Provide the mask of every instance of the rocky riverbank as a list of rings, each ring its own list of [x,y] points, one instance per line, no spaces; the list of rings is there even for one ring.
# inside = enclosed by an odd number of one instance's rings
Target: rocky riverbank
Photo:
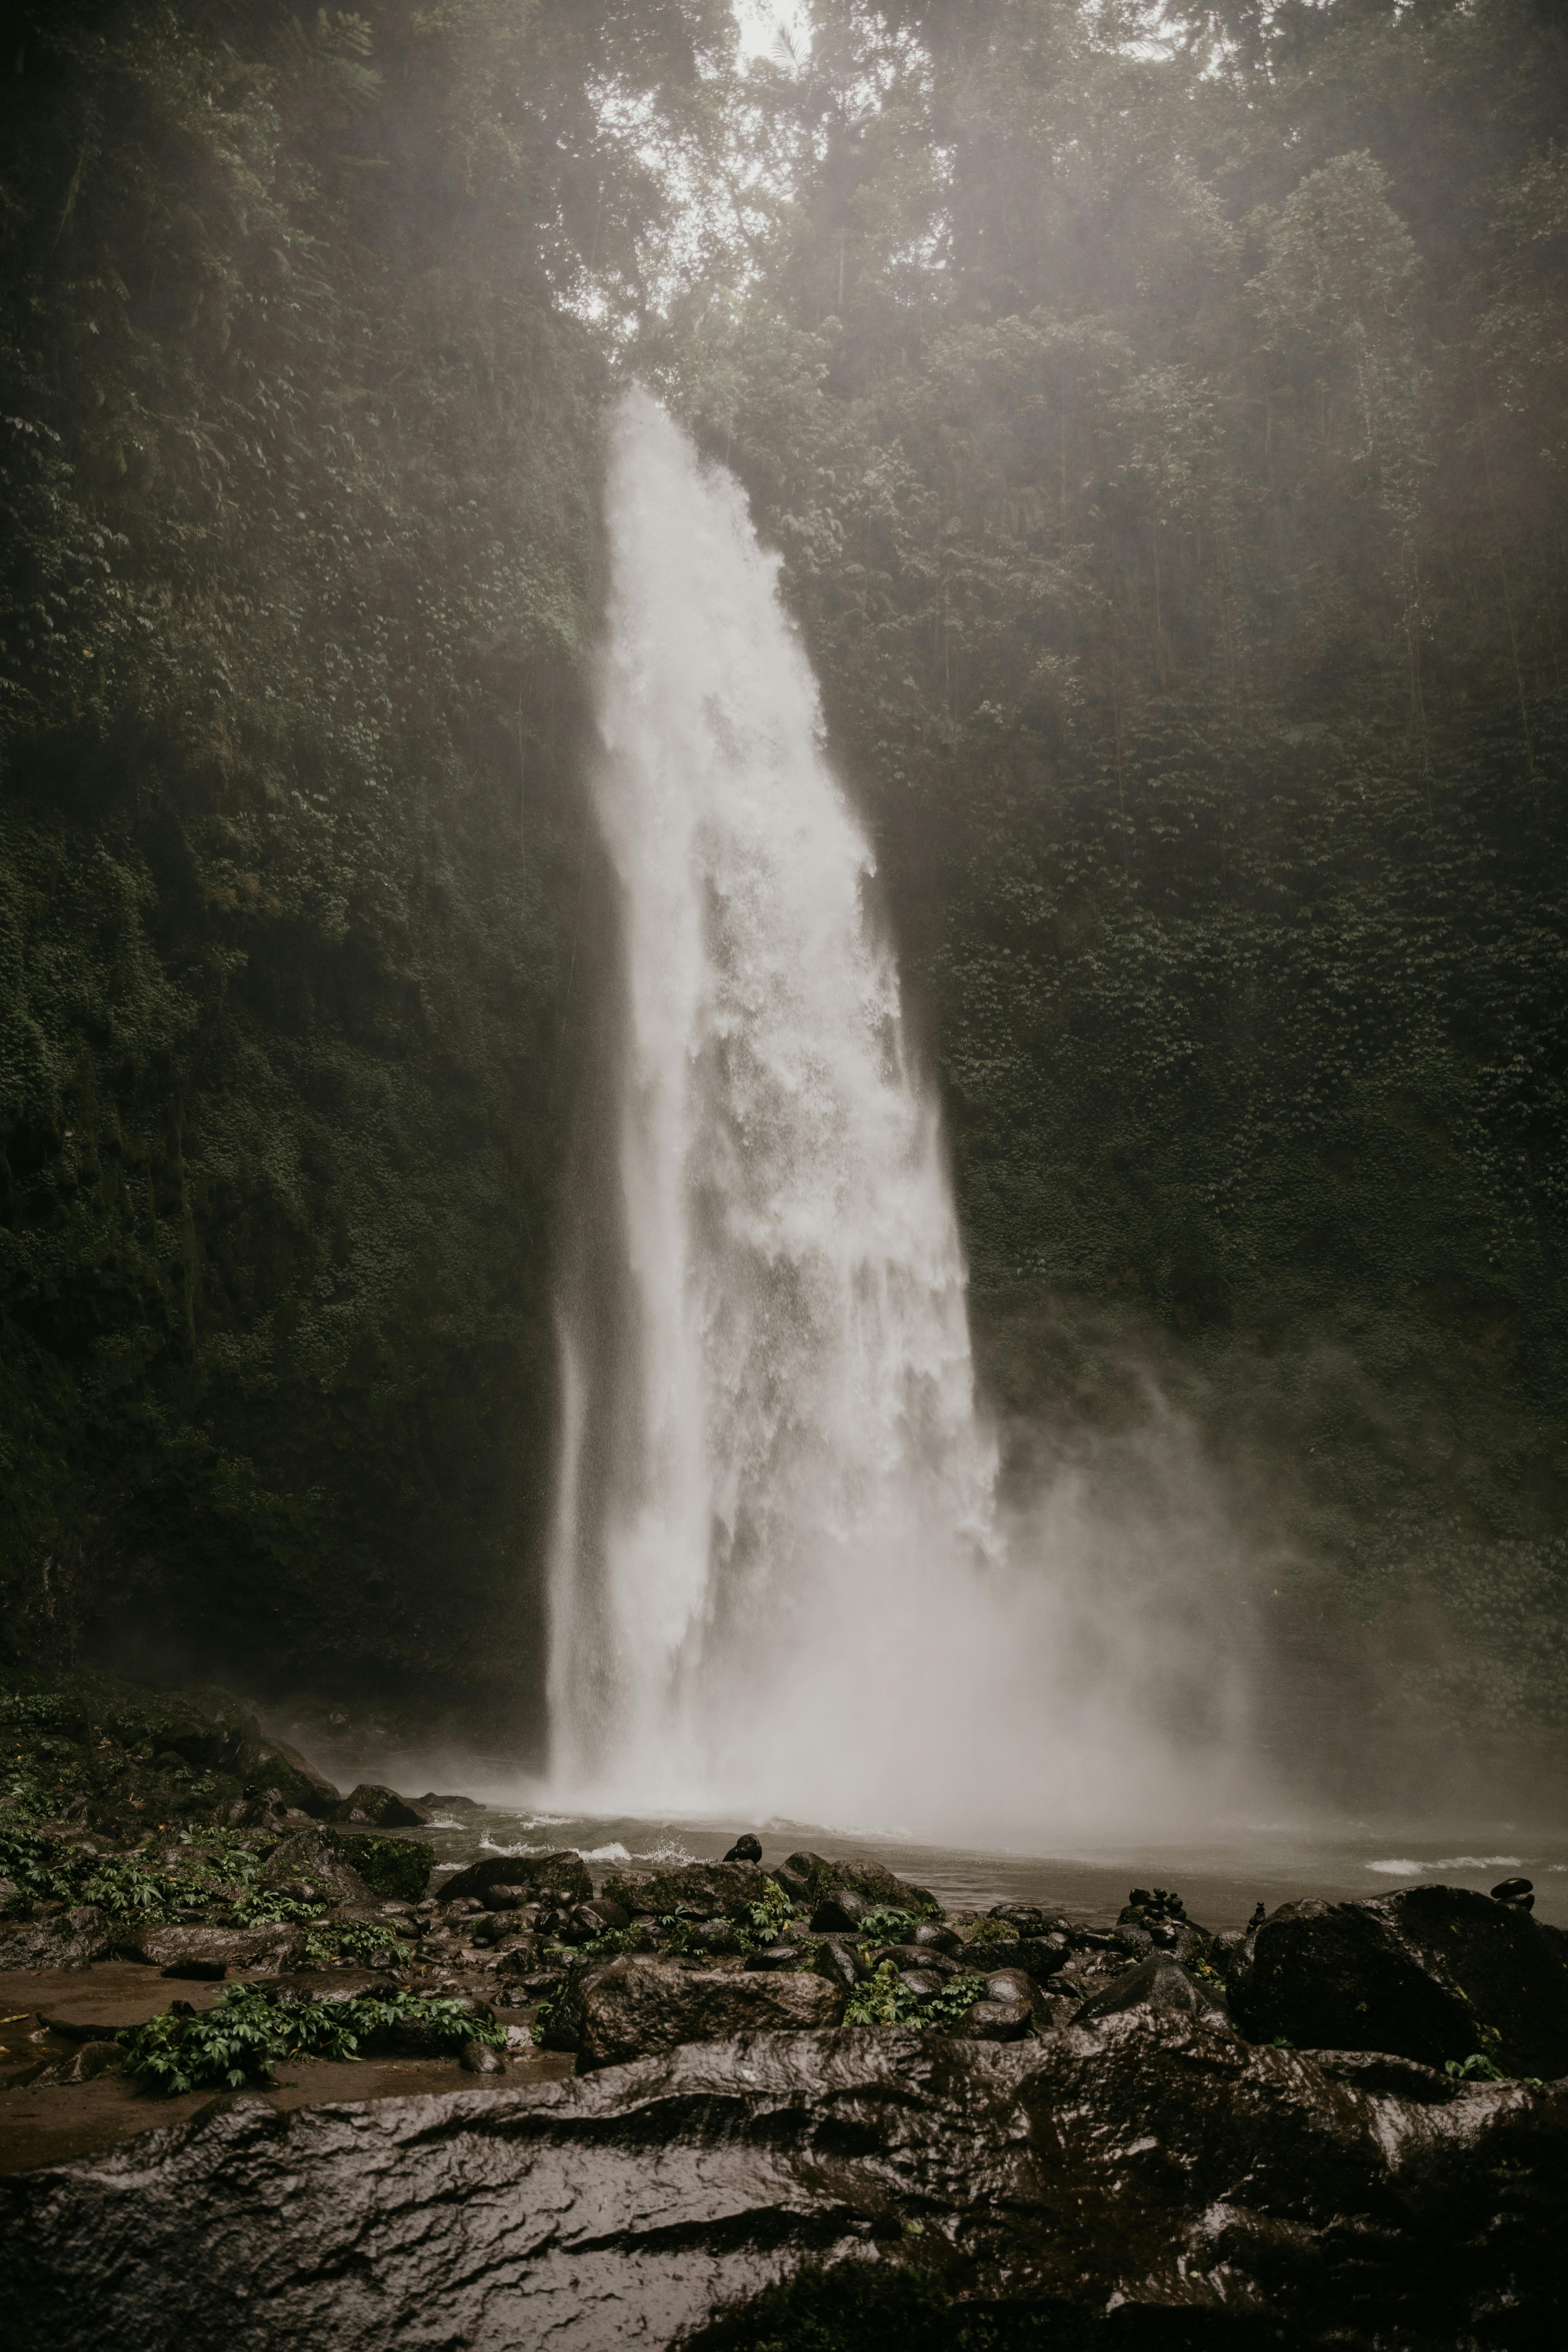
[[[4,1703],[0,1986],[10,1996],[0,2085],[0,2204],[23,2347],[349,2347],[405,2341],[510,2348],[544,2339],[574,2352],[696,2340],[723,2306],[722,2342],[747,2345],[747,2300],[816,2263],[939,2299],[944,2343],[1063,2345],[1360,2347],[1383,2352],[1531,2352],[1568,2337],[1562,2226],[1568,2205],[1568,1933],[1534,1920],[1523,1880],[1491,1893],[1417,1885],[1370,1903],[1288,1903],[1244,1929],[1212,1935],[1166,1890],[1135,1887],[1113,1927],[1019,1904],[959,1914],[873,1861],[830,1861],[804,1849],[765,1871],[756,1838],[742,1835],[723,1861],[601,1877],[575,1853],[485,1855],[434,1891],[421,1801],[379,1787],[341,1792],[221,1694],[156,1696],[102,1683]],[[791,2343],[789,2310],[765,2305],[756,2342]],[[844,2346],[900,2341],[896,2325],[868,2319]]]

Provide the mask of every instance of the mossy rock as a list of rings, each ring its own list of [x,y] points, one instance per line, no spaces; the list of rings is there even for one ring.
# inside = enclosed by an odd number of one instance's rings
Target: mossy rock
[[[331,1834],[344,1860],[375,1894],[385,1900],[418,1902],[427,1890],[435,1856],[432,1847],[423,1840],[336,1831]]]

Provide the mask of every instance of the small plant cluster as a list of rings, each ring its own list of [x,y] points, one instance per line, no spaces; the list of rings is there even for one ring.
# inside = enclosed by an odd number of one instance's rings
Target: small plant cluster
[[[380,1922],[354,1922],[337,1924],[325,1922],[307,1932],[300,1945],[295,1964],[308,1968],[323,1968],[341,1961],[353,1961],[371,1966],[378,1965],[398,1948],[400,1940],[393,1928]]]
[[[1524,2088],[1540,2088],[1542,2078],[1528,2076],[1510,2076],[1499,2068],[1491,2058],[1484,2053],[1473,2053],[1463,2060],[1448,2060],[1444,2066],[1446,2074],[1458,2081],[1489,2084],[1517,2082]]]
[[[774,1879],[767,1877],[760,1898],[750,1906],[746,1920],[731,1922],[743,1950],[763,1948],[780,1940],[795,1916],[795,1905]],[[657,1916],[652,1924],[661,1946],[672,1958],[701,1947],[694,1945],[694,1931],[705,1922],[683,1912]],[[624,1929],[608,1929],[578,1948],[584,1958],[612,1957],[638,1949],[644,1928],[636,1923]]]
[[[150,1926],[183,1922],[197,1913],[220,1911],[225,1925],[243,1927],[310,1921],[320,1917],[324,1906],[258,1887],[254,1883],[270,1847],[266,1840],[252,1844],[234,1832],[214,1829],[196,1839],[187,1831],[179,1843],[194,1851],[175,1862],[160,1856],[150,1842],[130,1853],[101,1855],[36,1827],[37,1815],[24,1803],[14,1804],[10,1824],[0,1828],[0,1874],[13,1881],[16,1891],[6,1907],[14,1911],[38,1900],[94,1906],[109,1915]]]
[[[304,1996],[264,1985],[240,1984],[226,1988],[213,2009],[199,2016],[167,2011],[137,2030],[125,2043],[127,2073],[170,2096],[216,2084],[240,2087],[247,2080],[270,2080],[277,2064],[286,2059],[323,2058],[357,2061],[362,2042],[396,2027],[416,2028],[430,2046],[451,2048],[472,2041],[504,2046],[505,2030],[482,2020],[457,1999],[406,1994],[342,1999]]]
[[[889,1958],[880,1962],[870,1979],[857,1987],[846,2008],[844,2024],[853,2026],[892,2026],[916,2021],[936,2026],[957,2021],[984,1993],[985,1979],[970,1971],[944,1979],[939,1991],[924,1999],[901,1983],[897,1962]]]

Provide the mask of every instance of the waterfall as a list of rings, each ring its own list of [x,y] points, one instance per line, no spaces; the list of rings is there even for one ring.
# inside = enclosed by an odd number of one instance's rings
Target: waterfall
[[[963,1256],[933,1090],[910,1056],[895,962],[868,896],[873,854],[826,756],[815,679],[734,479],[705,466],[658,404],[633,392],[614,422],[606,505],[611,582],[599,669],[595,814],[619,893],[620,999],[603,1065],[610,1101],[578,1267],[562,1302],[563,1429],[551,1596],[552,1789],[583,1809],[643,1814],[686,1810],[894,1827],[1152,1822],[1209,1803],[1214,1780],[1190,1771],[1182,1739],[1206,1722],[1211,1756],[1229,1737],[1215,1567],[1226,1540],[1180,1446],[1124,1465],[1118,1490],[1154,1496],[1150,1510],[1098,1513],[1081,1477],[1059,1479],[999,1531],[994,1442],[976,1414]]]
[[[599,677],[595,812],[620,888],[626,997],[614,1129],[621,1230],[599,1239],[622,1257],[626,1360],[592,1383],[567,1317],[565,1437],[552,1597],[552,1692],[557,1780],[647,1805],[803,1796],[816,1775],[790,1764],[831,1691],[876,1715],[931,1700],[923,1644],[900,1638],[926,1580],[974,1575],[991,1549],[993,1451],[975,1422],[963,1260],[934,1101],[910,1061],[894,961],[866,904],[873,856],[826,756],[816,683],[733,478],[703,466],[666,414],[640,391],[625,401],[614,427],[607,508],[612,583]]]

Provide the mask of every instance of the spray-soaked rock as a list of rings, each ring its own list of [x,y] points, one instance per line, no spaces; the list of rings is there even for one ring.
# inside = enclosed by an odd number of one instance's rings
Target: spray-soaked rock
[[[721,1859],[726,1863],[736,1862],[747,1862],[760,1864],[763,1858],[763,1849],[759,1839],[752,1833],[742,1833]]]
[[[1481,2053],[1507,2074],[1554,2077],[1568,2073],[1568,1932],[1536,1921],[1516,1906],[1468,1890],[1430,1885],[1365,1901],[1333,1904],[1317,1900],[1285,1906],[1269,1916],[1252,1936],[1250,1963],[1234,1967],[1232,2000],[1247,2031],[1260,2041],[1282,2037],[1299,2047],[1386,2052],[1436,2067]]]
[[[79,2164],[0,2179],[12,2352],[118,2352],[176,2343],[183,2352],[369,2352],[430,2340],[490,2352],[548,2342],[555,2352],[667,2347],[723,2300],[752,2293],[805,2260],[932,2261],[963,2294],[1051,2311],[1075,2347],[1160,2343],[1196,2352],[1286,2344],[1310,2352],[1455,2352],[1458,2347],[1549,2347],[1563,2341],[1562,2213],[1568,2206],[1568,2104],[1560,2086],[1463,2085],[1422,2074],[1402,2092],[1340,2078],[1302,2053],[1245,2045],[1190,2020],[1162,2014],[995,2048],[910,2030],[747,2035],[564,2082],[290,2110],[216,2100],[186,2125],[143,2134]]]
[[[1219,2030],[1230,2030],[1230,2021],[1217,1980],[1207,1984],[1169,1956],[1157,1952],[1116,1975],[1108,1985],[1088,1996],[1075,2012],[1074,2022],[1089,2026],[1112,2016],[1173,2014],[1201,2020]]]
[[[173,1925],[121,1928],[116,1937],[116,1955],[174,1975],[189,1971],[219,1977],[230,1969],[274,1975],[283,1970],[303,1931],[296,1925],[266,1926],[250,1928]]]
[[[816,1973],[689,1970],[623,1958],[612,1964],[585,1986],[579,2004],[578,2067],[584,2073],[669,2050],[685,2042],[731,2039],[738,2034],[761,2032],[793,2032],[837,2025],[845,2007],[843,1991]]]
[[[605,1877],[603,1893],[635,1916],[679,1915],[700,1919],[722,1916],[741,1922],[748,1919],[752,1906],[761,1901],[766,1890],[764,1876],[751,1862],[693,1863],[651,1874],[613,1874]]]
[[[456,1874],[438,1891],[444,1906],[459,1900],[484,1900],[492,1887],[528,1888],[531,1901],[549,1898],[569,1913],[574,1906],[592,1900],[593,1884],[587,1866],[574,1850],[557,1850],[535,1856],[490,1854]],[[607,1881],[605,1892],[614,1894]]]
[[[361,1783],[338,1803],[331,1816],[334,1820],[375,1828],[399,1828],[428,1825],[433,1818],[431,1811],[417,1801],[407,1800],[385,1785]]]
[[[957,2039],[993,2042],[1014,2042],[1025,2040],[1031,2032],[1034,2013],[1031,2002],[1024,1999],[986,1997],[973,2003],[953,2030]]]
[[[773,1874],[796,1906],[812,1909],[836,1893],[848,1890],[871,1906],[906,1909],[915,1916],[940,1916],[941,1906],[930,1893],[900,1879],[878,1862],[863,1859],[830,1861],[807,1850],[793,1853]]]

